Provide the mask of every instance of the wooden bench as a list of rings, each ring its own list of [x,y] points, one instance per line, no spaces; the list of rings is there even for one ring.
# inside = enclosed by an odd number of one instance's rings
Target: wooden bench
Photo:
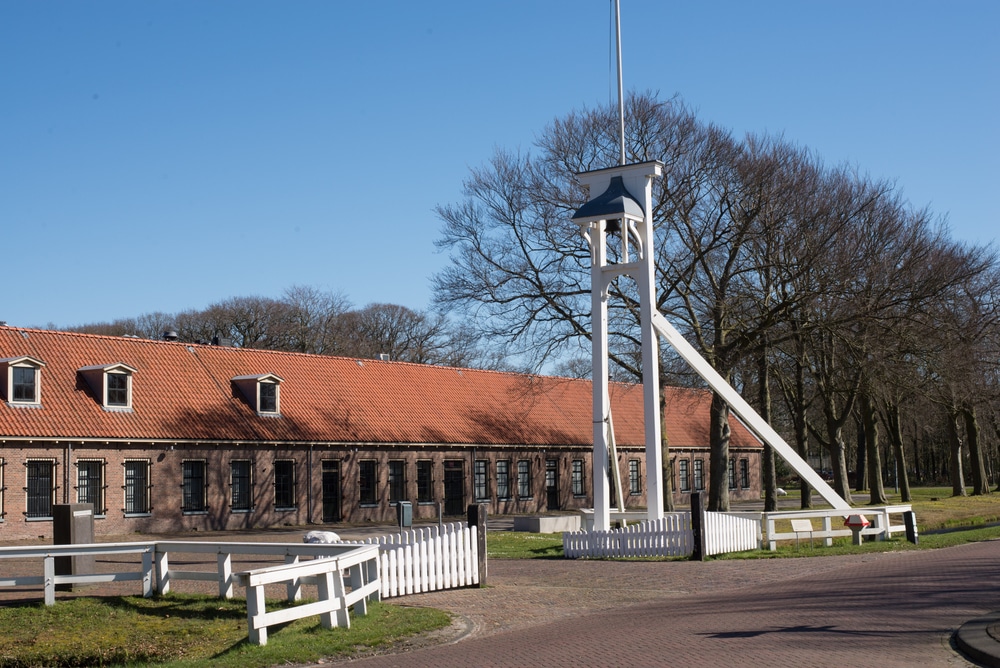
[[[796,546],[798,549],[799,541],[799,533],[808,533],[810,537],[810,547],[813,547],[813,532],[814,530],[810,519],[791,519],[791,529],[796,535]]]

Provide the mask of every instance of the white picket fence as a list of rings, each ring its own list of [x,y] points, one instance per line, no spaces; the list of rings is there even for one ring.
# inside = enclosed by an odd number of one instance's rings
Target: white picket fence
[[[703,528],[704,554],[708,556],[727,553],[754,550],[761,547],[762,533],[761,517],[759,513],[745,513],[703,512]]]
[[[563,550],[566,558],[614,558],[691,556],[695,547],[690,511],[666,513],[661,520],[646,520],[622,528],[609,531],[583,531],[563,533]],[[749,514],[702,512],[702,521],[705,556],[709,555],[757,549],[761,546],[761,523],[758,515]]]
[[[378,544],[380,551],[381,598],[385,598],[476,585],[480,582],[477,527],[458,522],[449,524],[413,529],[402,533],[370,538],[361,542],[365,544]]]

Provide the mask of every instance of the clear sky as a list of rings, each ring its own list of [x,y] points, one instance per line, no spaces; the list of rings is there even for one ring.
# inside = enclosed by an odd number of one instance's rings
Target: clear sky
[[[610,0],[269,1],[239,0],[0,0],[0,215],[4,253],[0,319],[19,326],[69,325],[196,308],[233,296],[277,297],[292,284],[343,292],[356,306],[385,301],[422,309],[430,305],[430,276],[447,262],[432,246],[441,228],[432,208],[461,200],[462,181],[498,147],[526,151],[548,123],[572,110],[612,102]],[[772,132],[816,151],[830,165],[847,162],[874,176],[894,179],[911,203],[947,217],[955,238],[993,244],[1000,218],[1000,1],[855,0],[820,2],[621,0],[625,88],[679,95],[701,118],[737,132]]]

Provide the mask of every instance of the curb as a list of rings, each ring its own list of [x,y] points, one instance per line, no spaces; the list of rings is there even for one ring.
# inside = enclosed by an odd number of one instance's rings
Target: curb
[[[990,627],[1000,624],[1000,612],[996,612],[969,621],[962,625],[954,634],[955,644],[961,652],[978,663],[991,668],[1000,668],[1000,642],[989,633]]]

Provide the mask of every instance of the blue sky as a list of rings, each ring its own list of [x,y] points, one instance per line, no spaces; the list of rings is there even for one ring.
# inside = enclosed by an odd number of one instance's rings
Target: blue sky
[[[463,180],[498,148],[527,150],[548,123],[574,109],[611,102],[609,0],[480,0],[424,2],[254,1],[0,1],[0,219],[5,247],[0,319],[19,326],[69,325],[196,308],[236,295],[278,296],[292,284],[342,292],[356,305],[389,301],[422,310],[430,304],[430,276],[448,262],[432,245],[441,228],[432,208],[460,200]],[[830,165],[846,162],[873,176],[895,180],[911,203],[947,217],[955,238],[993,244],[1000,219],[1000,130],[1000,3],[994,1],[684,2],[621,0],[625,88],[679,95],[701,118],[737,132],[772,132],[816,151]]]

